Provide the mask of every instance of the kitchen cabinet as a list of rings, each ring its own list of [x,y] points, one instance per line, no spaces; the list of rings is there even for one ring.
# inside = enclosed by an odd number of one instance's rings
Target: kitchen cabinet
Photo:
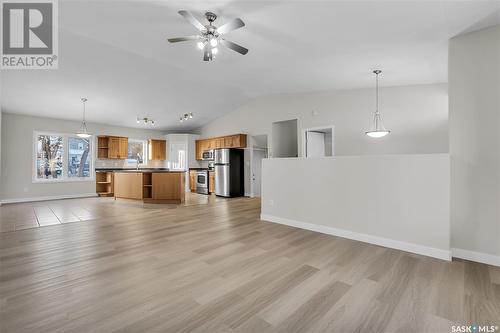
[[[215,172],[213,171],[209,171],[209,193],[214,193],[215,191]]]
[[[201,161],[203,151],[215,149],[226,148],[246,148],[247,144],[247,135],[243,134],[235,134],[237,135],[232,135],[220,137],[206,139],[200,140],[196,140],[196,159]]]
[[[143,199],[143,177],[142,173],[120,172],[115,172],[114,175],[115,179],[114,194],[115,198],[123,198],[140,200]]]
[[[152,173],[152,200],[158,202],[162,201],[167,202],[173,202],[179,200],[184,201],[184,173],[167,172],[169,173]]]
[[[196,178],[197,174],[196,170],[190,170],[189,173],[190,187],[190,191],[192,192],[196,192]]]
[[[215,144],[215,149],[225,148],[223,147],[225,147],[224,142],[224,138],[216,138],[215,140],[214,138]]]
[[[124,137],[110,136],[98,136],[98,158],[111,159],[126,159],[128,155],[128,138]]]
[[[184,176],[184,172],[160,171],[143,172],[141,171],[114,171],[114,198],[120,198],[140,200],[150,203],[181,203],[185,201]]]
[[[202,146],[202,141],[200,140],[196,140],[195,143],[196,149],[195,156],[196,160],[202,160],[202,155],[203,151]]]
[[[150,139],[148,143],[149,149],[148,159],[151,160],[166,160],[166,140]]]
[[[114,195],[113,182],[113,172],[102,171],[98,171],[97,173],[96,171],[96,191],[99,196],[107,197],[112,196]]]

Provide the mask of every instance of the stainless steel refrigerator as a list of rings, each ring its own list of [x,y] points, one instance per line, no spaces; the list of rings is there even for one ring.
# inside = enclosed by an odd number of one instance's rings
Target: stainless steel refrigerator
[[[228,197],[244,196],[244,151],[241,149],[216,149],[214,152],[215,184],[215,193],[217,196]]]

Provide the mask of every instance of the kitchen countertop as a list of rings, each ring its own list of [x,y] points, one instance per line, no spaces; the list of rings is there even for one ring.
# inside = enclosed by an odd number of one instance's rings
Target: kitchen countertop
[[[141,168],[138,170],[134,168],[115,168],[117,169],[109,168],[101,168],[94,170],[97,172],[115,172],[136,173],[169,173],[167,172],[176,173],[181,173],[186,172],[183,170],[171,170],[164,168]]]
[[[187,171],[181,170],[169,170],[163,169],[165,170],[160,170],[156,169],[154,170],[138,169],[140,170],[132,169],[129,169],[125,170],[115,170],[112,172],[117,173],[183,173]]]

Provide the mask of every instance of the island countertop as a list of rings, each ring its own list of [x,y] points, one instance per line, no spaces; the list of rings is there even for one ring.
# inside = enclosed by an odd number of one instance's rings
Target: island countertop
[[[116,173],[184,173],[187,171],[181,170],[157,170],[139,169],[140,170],[132,169],[123,169],[121,170],[114,170],[111,172]]]
[[[177,172],[175,173],[183,172],[187,172],[183,170],[175,170],[164,168],[138,168],[140,169],[132,168],[96,168],[95,171],[98,172],[133,172],[142,173],[163,172]]]

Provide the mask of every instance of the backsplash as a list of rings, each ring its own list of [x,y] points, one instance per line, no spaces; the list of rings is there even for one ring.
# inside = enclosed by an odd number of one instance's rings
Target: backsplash
[[[136,168],[136,162],[129,162],[126,160],[102,159],[97,159],[95,165],[95,169],[116,168]],[[138,165],[141,168],[168,168],[168,161],[151,160],[146,163]]]

